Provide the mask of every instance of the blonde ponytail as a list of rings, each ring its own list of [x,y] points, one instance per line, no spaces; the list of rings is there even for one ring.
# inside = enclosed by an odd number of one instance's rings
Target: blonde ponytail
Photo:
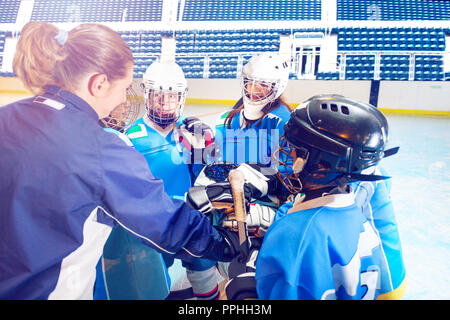
[[[62,34],[58,28],[46,22],[29,22],[23,28],[18,42],[13,62],[13,71],[30,91],[37,94],[43,92],[46,85],[51,84],[57,85],[71,91],[75,90],[79,84],[81,77],[93,72],[106,74],[110,82],[125,77],[129,66],[133,61],[131,49],[118,33],[106,26],[93,23],[82,24],[73,29],[66,34]]]
[[[53,76],[53,71],[56,63],[65,59],[66,55],[63,49],[54,38],[58,33],[58,28],[50,24],[43,22],[30,22],[23,27],[16,49],[13,64],[13,71],[23,83],[27,89],[34,93],[41,93],[45,84],[53,84],[62,85],[56,82]]]

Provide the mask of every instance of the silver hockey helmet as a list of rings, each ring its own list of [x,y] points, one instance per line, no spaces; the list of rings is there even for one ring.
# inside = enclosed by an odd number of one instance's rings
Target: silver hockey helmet
[[[157,124],[162,127],[166,126],[177,121],[181,114],[185,102],[187,87],[187,82],[183,71],[179,65],[174,62],[162,63],[155,60],[147,69],[143,76],[142,85],[144,92],[144,100],[148,117]]]

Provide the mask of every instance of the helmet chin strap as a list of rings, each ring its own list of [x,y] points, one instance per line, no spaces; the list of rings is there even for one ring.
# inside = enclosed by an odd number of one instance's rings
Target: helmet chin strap
[[[389,179],[389,176],[385,176],[370,174],[351,173],[339,172],[335,173],[341,173],[342,175],[330,182],[325,184],[321,184],[319,187],[315,188],[302,187],[301,192],[310,195],[306,198],[311,198],[311,195],[316,195],[321,193],[319,192],[325,193],[325,192],[329,193],[331,190],[335,190],[335,193],[339,192],[339,190],[345,190],[345,188],[349,183],[359,181],[375,181]],[[302,171],[307,173],[306,177],[313,174],[314,172],[311,173],[305,170],[306,171]],[[300,183],[304,186],[305,185],[301,182],[302,178],[299,178]],[[303,175],[303,179],[306,178]]]

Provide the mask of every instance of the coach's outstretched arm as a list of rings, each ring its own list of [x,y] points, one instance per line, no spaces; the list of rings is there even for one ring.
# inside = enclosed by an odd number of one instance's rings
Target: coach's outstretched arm
[[[102,211],[104,218],[115,225],[119,225],[137,237],[144,243],[154,247],[157,251],[173,254],[176,258],[185,259],[190,259],[199,257],[212,258],[225,261],[230,260],[237,254],[230,241],[226,241],[227,237],[233,236],[233,234],[213,227],[207,217],[201,213],[192,209],[183,201],[170,198],[165,192],[162,180],[155,178],[149,170],[144,157],[136,151],[121,143],[112,142],[105,147],[109,156],[115,156],[104,163],[103,185],[111,186],[102,191]],[[124,163],[133,164],[125,167]],[[120,183],[125,180],[129,183]]]

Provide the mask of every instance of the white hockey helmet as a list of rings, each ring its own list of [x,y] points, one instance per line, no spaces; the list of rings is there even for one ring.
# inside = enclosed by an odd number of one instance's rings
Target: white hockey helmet
[[[263,115],[262,109],[269,103],[279,98],[286,88],[289,76],[289,65],[277,52],[266,52],[253,56],[243,68],[242,73],[242,93],[244,105],[244,114],[247,119],[255,120]]]
[[[144,89],[144,100],[148,117],[157,124],[162,127],[166,126],[177,121],[181,114],[185,102],[187,87],[187,82],[182,68],[174,62],[170,62],[162,63],[155,60],[147,69],[143,76],[142,85]]]

